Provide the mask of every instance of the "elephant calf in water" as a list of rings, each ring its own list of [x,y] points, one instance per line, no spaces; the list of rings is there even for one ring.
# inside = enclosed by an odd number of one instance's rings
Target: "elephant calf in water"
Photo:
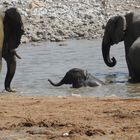
[[[83,70],[78,68],[74,68],[70,70],[69,70],[60,82],[56,84],[54,83],[49,79],[47,80],[54,86],[60,86],[64,84],[72,84],[73,89],[74,88],[78,88],[88,86],[92,87],[97,86],[104,85],[104,83],[98,79],[96,78],[85,70]]]

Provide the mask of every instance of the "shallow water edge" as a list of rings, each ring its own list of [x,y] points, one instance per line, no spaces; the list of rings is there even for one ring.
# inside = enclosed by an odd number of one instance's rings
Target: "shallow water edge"
[[[17,61],[17,68],[15,76],[12,82],[12,87],[15,87],[20,95],[33,96],[71,96],[75,95],[82,96],[91,96],[100,97],[109,96],[130,97],[140,97],[140,88],[139,84],[129,84],[127,81],[128,77],[128,73],[127,66],[125,61],[124,52],[124,47],[123,43],[116,45],[111,47],[111,56],[115,57],[117,61],[117,65],[112,68],[107,67],[104,63],[101,52],[101,39],[95,39],[93,40],[69,40],[62,42],[48,42],[32,43],[24,44],[19,47],[17,51],[19,55],[20,55],[22,59]],[[58,82],[65,74],[69,70],[74,67],[88,70],[92,74],[97,78],[107,83],[110,82],[110,84],[105,85],[92,88],[90,87],[75,89],[70,88],[70,85],[64,85],[60,87],[56,88],[51,86],[48,82],[48,78],[52,79],[54,82]],[[2,72],[0,76],[0,90],[2,91],[4,86],[3,86],[6,69],[5,63],[3,60],[3,65]]]

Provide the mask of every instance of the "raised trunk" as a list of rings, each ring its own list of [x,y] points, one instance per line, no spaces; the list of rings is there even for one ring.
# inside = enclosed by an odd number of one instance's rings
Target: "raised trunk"
[[[56,84],[51,81],[49,78],[48,81],[49,81],[51,85],[56,86],[60,86],[64,84],[62,80],[58,83],[56,83]]]
[[[110,40],[105,37],[107,36],[104,36],[102,44],[102,53],[104,61],[107,66],[112,67],[116,65],[116,59],[114,57],[110,58],[110,50],[111,44]]]

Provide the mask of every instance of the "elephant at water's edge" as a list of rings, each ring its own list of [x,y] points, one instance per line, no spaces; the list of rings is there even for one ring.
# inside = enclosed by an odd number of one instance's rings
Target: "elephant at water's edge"
[[[10,92],[12,91],[11,87],[10,85],[16,70],[16,55],[19,59],[20,58],[17,54],[15,49],[19,46],[21,38],[22,35],[24,31],[23,26],[22,20],[20,15],[16,8],[10,8],[6,10],[3,15],[1,13],[0,18],[0,70],[1,72],[2,62],[2,57],[4,58],[7,64],[7,73],[5,79],[5,89]]]
[[[72,84],[73,89],[74,88],[78,88],[88,86],[93,87],[101,85],[104,85],[104,83],[98,79],[96,78],[85,70],[77,68],[74,68],[68,71],[60,82],[56,84],[54,83],[49,79],[47,80],[54,86],[60,86],[64,84]]]
[[[122,16],[121,15],[115,16],[109,19],[106,25],[104,34],[102,42],[102,52],[104,60],[107,66],[112,67],[116,65],[116,60],[114,57],[110,58],[110,47],[115,44],[120,43],[118,42],[124,41],[125,49],[125,55],[129,73],[130,78],[129,81],[132,82],[140,82],[140,14],[134,13],[132,12]]]

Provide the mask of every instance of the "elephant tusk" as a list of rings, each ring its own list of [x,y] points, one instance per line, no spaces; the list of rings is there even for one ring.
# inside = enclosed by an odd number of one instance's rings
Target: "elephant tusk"
[[[12,52],[11,53],[17,57],[18,59],[22,59],[21,58],[17,53],[15,49],[14,49],[10,51]]]

